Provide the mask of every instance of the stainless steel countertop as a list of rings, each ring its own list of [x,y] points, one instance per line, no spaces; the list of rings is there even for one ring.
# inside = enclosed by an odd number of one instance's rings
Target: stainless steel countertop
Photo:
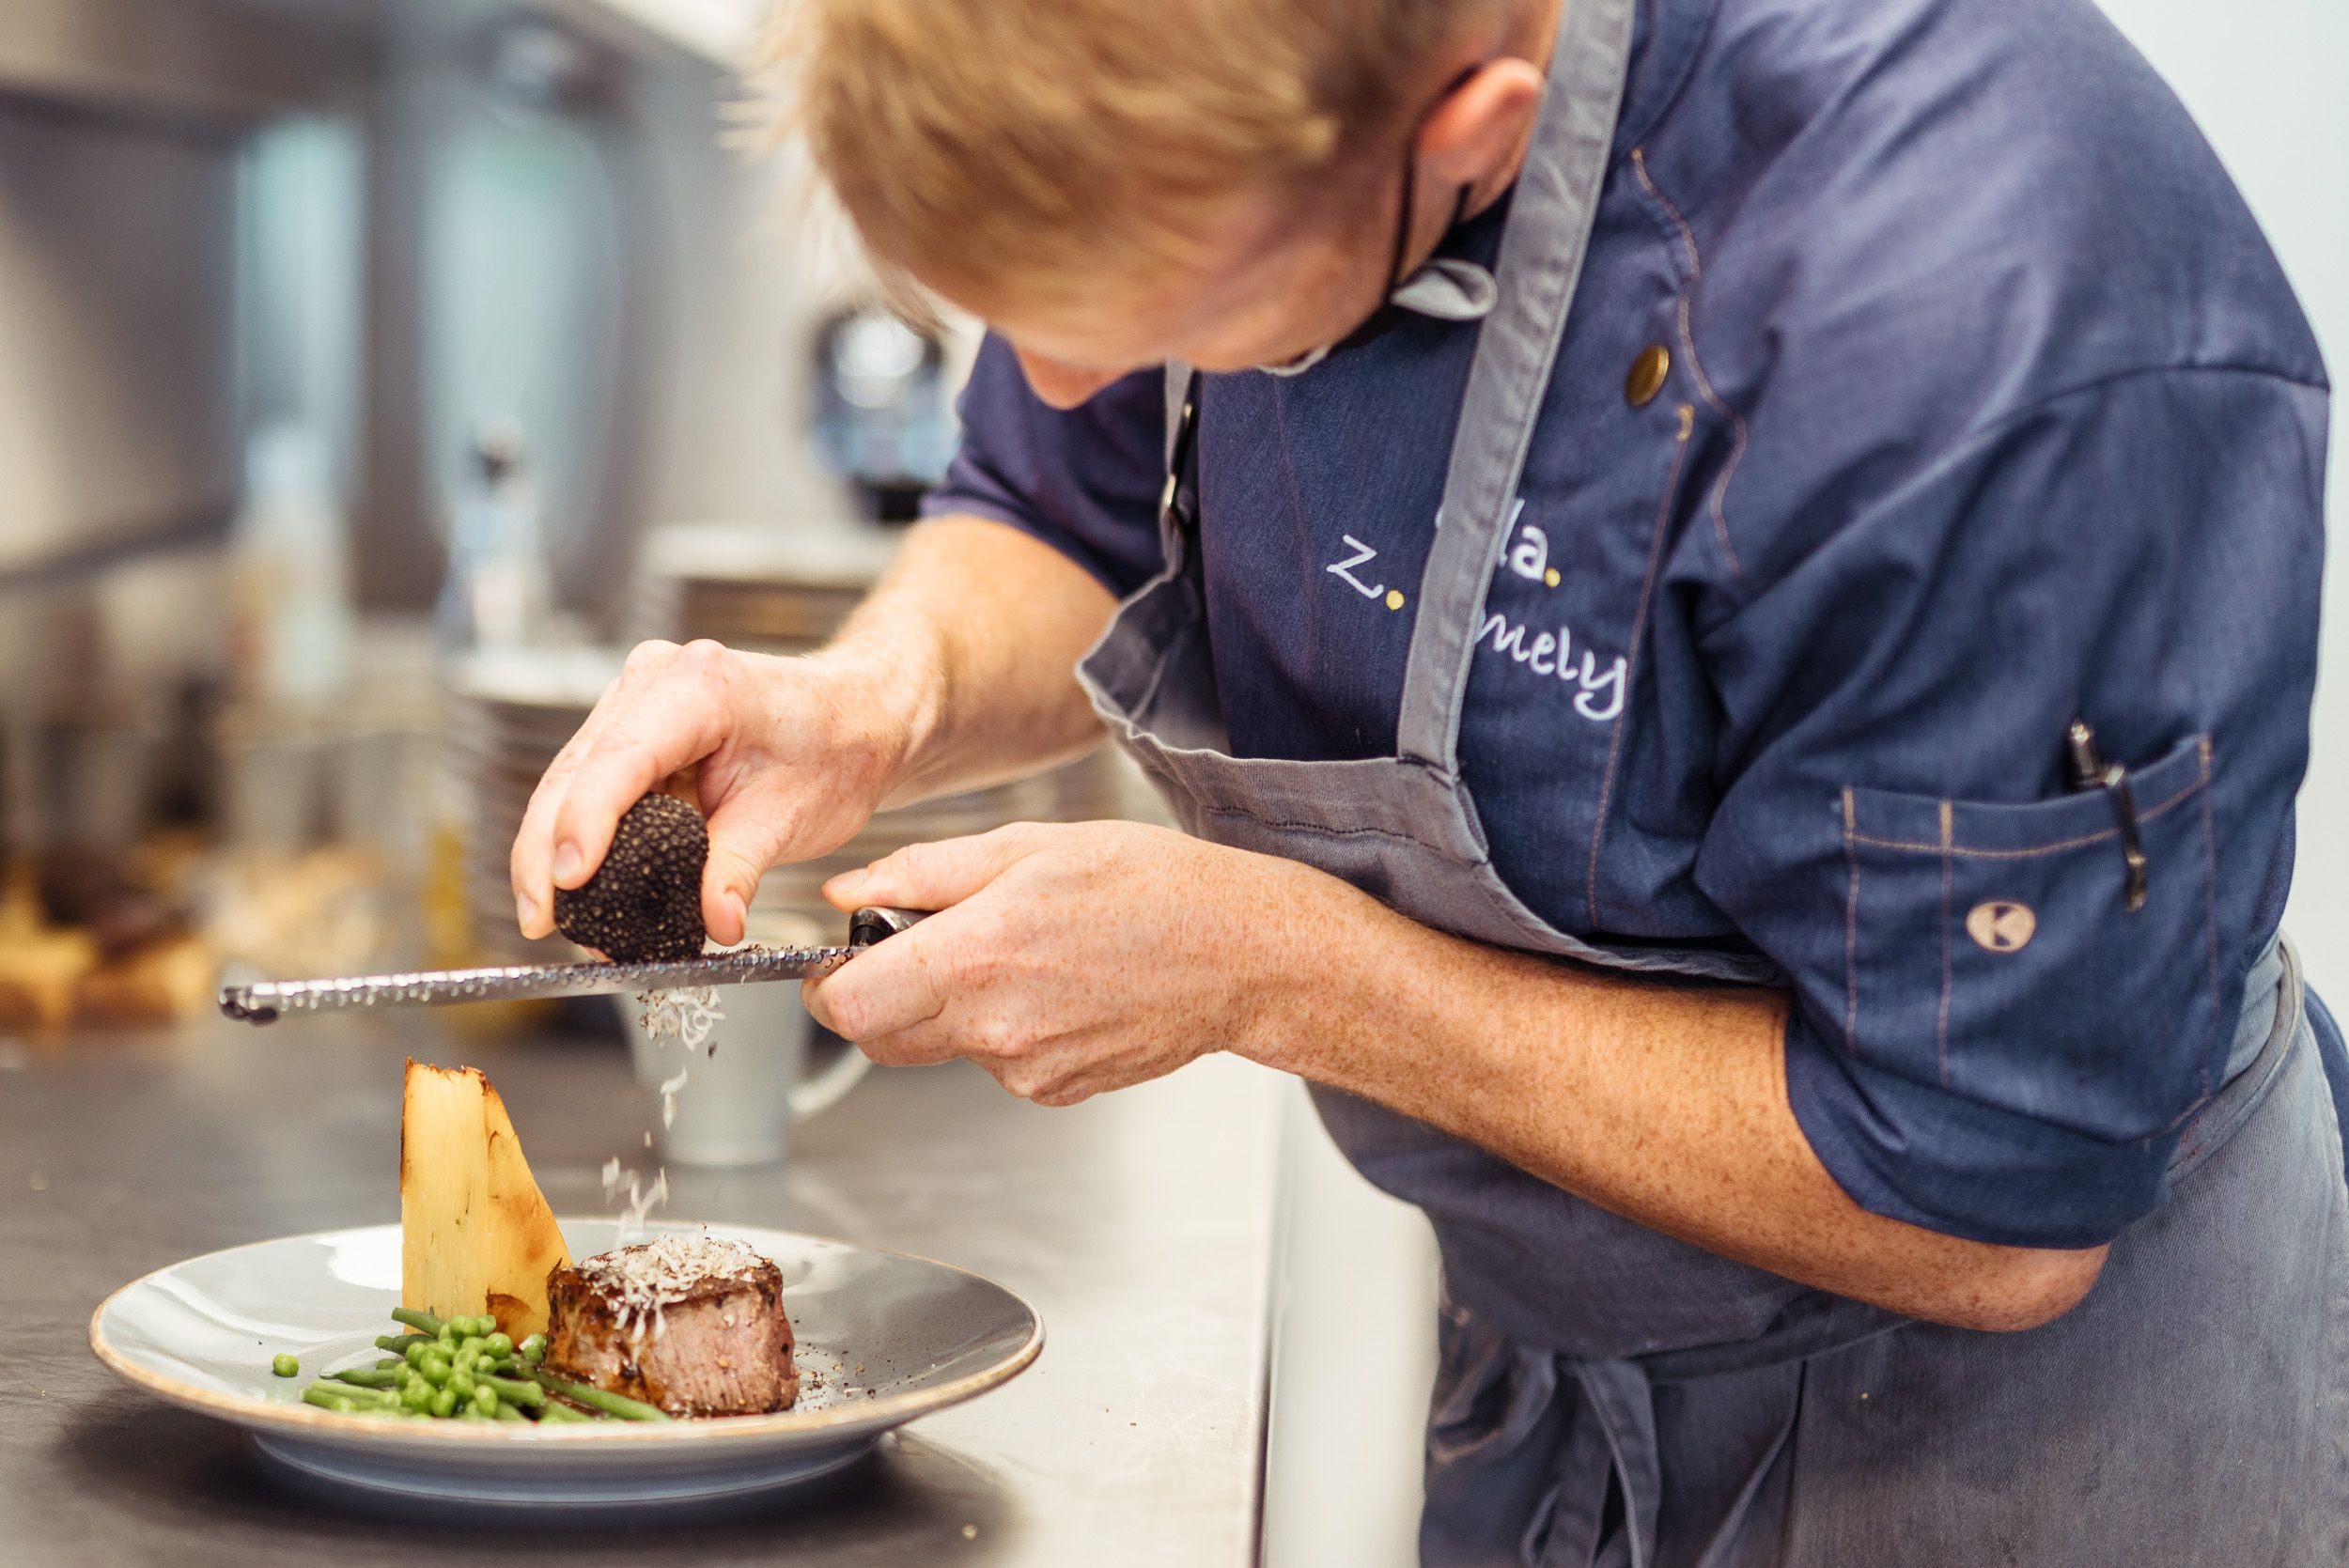
[[[1004,1389],[908,1428],[820,1494],[783,1495],[717,1517],[675,1514],[575,1530],[549,1522],[434,1521],[297,1487],[223,1424],[164,1405],[115,1382],[86,1348],[86,1321],[103,1296],[144,1272],[202,1251],[273,1235],[397,1219],[396,1164],[402,1056],[483,1066],[509,1104],[540,1183],[559,1214],[605,1214],[599,1168],[614,1153],[642,1163],[646,1114],[619,1044],[548,1035],[464,1048],[428,1015],[285,1022],[262,1031],[214,1021],[173,1034],[0,1043],[0,1560],[13,1565],[451,1563],[1178,1564],[1190,1568],[1253,1561],[1261,1510],[1279,1079],[1232,1059],[1213,1058],[1157,1084],[1051,1112],[1013,1100],[972,1068],[876,1072],[842,1106],[801,1126],[788,1172],[672,1172],[667,1219],[713,1219],[798,1229],[937,1257],[993,1276],[1037,1306],[1048,1332],[1041,1360]]]

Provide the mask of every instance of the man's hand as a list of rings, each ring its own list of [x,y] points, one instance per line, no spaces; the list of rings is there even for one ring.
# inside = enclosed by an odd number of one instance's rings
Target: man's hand
[[[1081,753],[1101,739],[1101,730],[1072,674],[1075,661],[1098,635],[1113,606],[1109,592],[1071,560],[1013,528],[985,519],[946,517],[911,531],[888,573],[825,652],[791,660],[731,651],[714,643],[643,644],[538,785],[511,852],[511,877],[521,932],[536,939],[552,931],[552,889],[580,887],[601,862],[619,815],[641,796],[692,765],[712,842],[702,898],[706,929],[723,943],[739,939],[757,878],[770,864],[822,854],[848,841],[878,807],[998,783]]]
[[[1055,1107],[1162,1076],[1212,1050],[1247,1048],[1282,977],[1251,935],[1305,882],[1329,881],[1293,863],[1206,843],[1167,830],[1122,821],[1017,826],[961,840],[914,846],[828,884],[825,895],[839,906],[891,905],[941,911],[802,990],[813,1016],[885,1064],[924,1064],[969,1056],[1014,1094]]]
[[[642,644],[537,785],[512,850],[510,867],[521,929],[534,939],[552,932],[552,889],[579,887],[602,861],[617,819],[637,799],[689,766],[697,766],[698,802],[709,821],[710,851],[702,892],[704,925],[722,943],[741,939],[751,895],[767,866],[835,849],[861,829],[888,791],[921,720],[900,695],[915,684],[897,673],[842,657],[778,658],[732,650],[708,641],[678,645],[653,641]]]

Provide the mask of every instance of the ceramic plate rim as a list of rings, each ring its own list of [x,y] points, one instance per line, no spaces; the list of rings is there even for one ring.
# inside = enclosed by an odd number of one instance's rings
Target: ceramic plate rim
[[[179,1268],[242,1251],[373,1230],[397,1232],[397,1222],[331,1228],[256,1240],[191,1256],[149,1271],[111,1292],[93,1312],[87,1326],[88,1343],[100,1361],[126,1384],[171,1404],[257,1430],[381,1437],[398,1443],[417,1440],[468,1447],[594,1444],[605,1446],[689,1443],[721,1447],[898,1424],[958,1405],[1008,1382],[1036,1360],[1044,1343],[1043,1318],[1024,1296],[983,1274],[926,1256],[806,1233],[718,1221],[725,1227],[907,1260],[964,1276],[1001,1293],[1026,1313],[1030,1331],[1021,1345],[1002,1361],[942,1385],[825,1410],[655,1422],[626,1421],[565,1423],[552,1428],[515,1423],[410,1421],[335,1412],[304,1404],[280,1404],[212,1389],[138,1364],[107,1340],[102,1325],[107,1312],[122,1296]],[[700,1222],[654,1221],[649,1231],[694,1231]],[[612,1224],[610,1217],[557,1217],[557,1224]]]

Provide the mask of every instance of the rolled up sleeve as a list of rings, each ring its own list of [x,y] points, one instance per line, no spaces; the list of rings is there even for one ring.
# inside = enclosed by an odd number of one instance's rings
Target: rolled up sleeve
[[[962,439],[943,482],[924,498],[924,515],[974,515],[1005,523],[1059,550],[1122,598],[1156,572],[1160,563],[1156,507],[1163,479],[1162,435],[1165,418],[1162,373],[1155,369],[1126,376],[1072,411],[1055,410],[1034,396],[1007,343],[991,334],[983,344],[960,402]]]
[[[1869,1210],[1953,1235],[2013,1246],[2077,1247],[2104,1243],[2163,1202],[2169,1159],[2184,1129],[2222,1085],[2248,970],[2273,932],[2289,873],[2291,803],[2305,767],[2321,558],[2325,390],[2271,375],[2191,367],[2123,376],[2041,402],[1920,467],[1891,494],[1820,482],[1812,546],[1703,636],[1703,656],[1729,719],[1720,800],[1698,862],[1699,886],[1791,979],[1784,1065],[1791,1108],[1822,1163]],[[2113,800],[2070,788],[2063,767],[2064,730],[2077,717],[2129,772],[2132,813],[2147,860],[2145,899],[2134,909]]]

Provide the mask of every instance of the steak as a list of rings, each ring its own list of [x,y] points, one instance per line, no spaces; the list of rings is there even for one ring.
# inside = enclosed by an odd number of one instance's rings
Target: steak
[[[550,1329],[544,1366],[551,1373],[657,1405],[677,1417],[760,1414],[789,1408],[799,1393],[793,1334],[782,1306],[780,1271],[774,1264],[744,1245],[704,1235],[664,1235],[653,1242],[617,1249],[554,1270],[549,1277]]]

